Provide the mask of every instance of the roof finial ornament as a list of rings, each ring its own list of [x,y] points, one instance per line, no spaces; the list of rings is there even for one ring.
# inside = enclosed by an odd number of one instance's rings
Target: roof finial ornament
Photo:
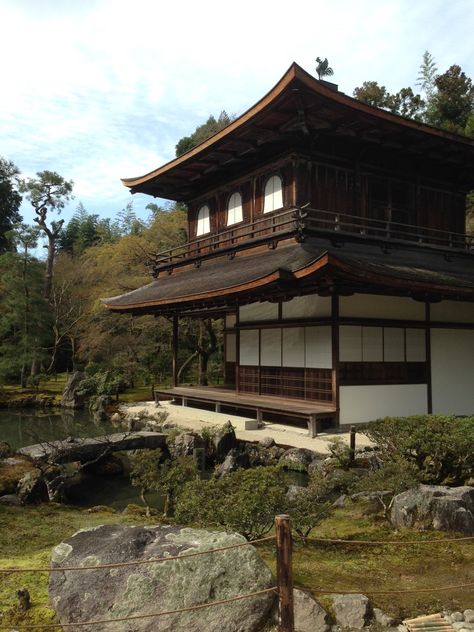
[[[319,56],[316,59],[317,64],[316,67],[316,71],[318,75],[318,79],[321,80],[323,77],[332,76],[334,73],[333,69],[329,65],[328,59],[326,57],[323,61]]]

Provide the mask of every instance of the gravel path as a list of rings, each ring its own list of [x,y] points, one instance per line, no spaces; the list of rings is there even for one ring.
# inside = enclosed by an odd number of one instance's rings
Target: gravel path
[[[338,436],[348,443],[349,439],[349,432],[333,433],[321,433],[315,438],[309,438],[306,428],[270,422],[264,422],[264,427],[257,430],[245,430],[245,420],[249,418],[176,405],[163,401],[158,408],[153,402],[141,402],[133,405],[122,406],[121,410],[130,418],[140,415],[146,414],[152,418],[161,410],[168,413],[167,421],[174,423],[181,428],[199,432],[205,427],[218,426],[230,421],[236,430],[236,434],[239,439],[250,441],[257,441],[262,438],[269,436],[273,438],[278,445],[311,449],[319,453],[329,453],[327,440]],[[367,446],[372,444],[364,434],[356,434],[356,447]]]

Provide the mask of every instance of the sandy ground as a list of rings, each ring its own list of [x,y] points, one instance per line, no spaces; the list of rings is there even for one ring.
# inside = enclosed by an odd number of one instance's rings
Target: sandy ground
[[[271,422],[264,422],[264,426],[256,430],[245,430],[245,420],[251,418],[220,413],[172,404],[171,402],[162,402],[158,407],[152,402],[142,402],[133,405],[121,406],[121,410],[126,413],[127,417],[134,417],[138,415],[145,415],[153,418],[160,412],[168,412],[167,421],[175,424],[181,428],[198,432],[207,427],[218,426],[230,421],[234,427],[238,438],[247,441],[257,441],[264,437],[272,437],[278,445],[312,449],[319,453],[325,454],[329,453],[328,440],[332,438],[339,437],[349,443],[349,433],[341,432],[336,434],[321,433],[315,438],[310,438],[305,428]],[[356,438],[356,447],[370,446],[371,442],[365,435],[357,433]]]

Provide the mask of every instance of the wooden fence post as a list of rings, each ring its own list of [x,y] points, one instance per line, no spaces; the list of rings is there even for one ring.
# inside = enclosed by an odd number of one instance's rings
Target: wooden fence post
[[[275,523],[277,554],[277,579],[279,606],[279,632],[294,632],[294,612],[293,589],[292,566],[292,542],[290,520],[289,515],[282,514],[275,517]]]
[[[350,430],[350,451],[349,453],[350,463],[354,463],[355,459],[356,436],[356,429],[354,425],[351,425]]]

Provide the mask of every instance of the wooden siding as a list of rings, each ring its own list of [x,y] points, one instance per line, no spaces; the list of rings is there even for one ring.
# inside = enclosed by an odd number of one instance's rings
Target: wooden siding
[[[302,399],[306,400],[332,402],[333,397],[332,390],[332,373],[330,369],[316,369],[288,367],[250,366],[239,366],[239,392],[276,396],[291,399]]]

